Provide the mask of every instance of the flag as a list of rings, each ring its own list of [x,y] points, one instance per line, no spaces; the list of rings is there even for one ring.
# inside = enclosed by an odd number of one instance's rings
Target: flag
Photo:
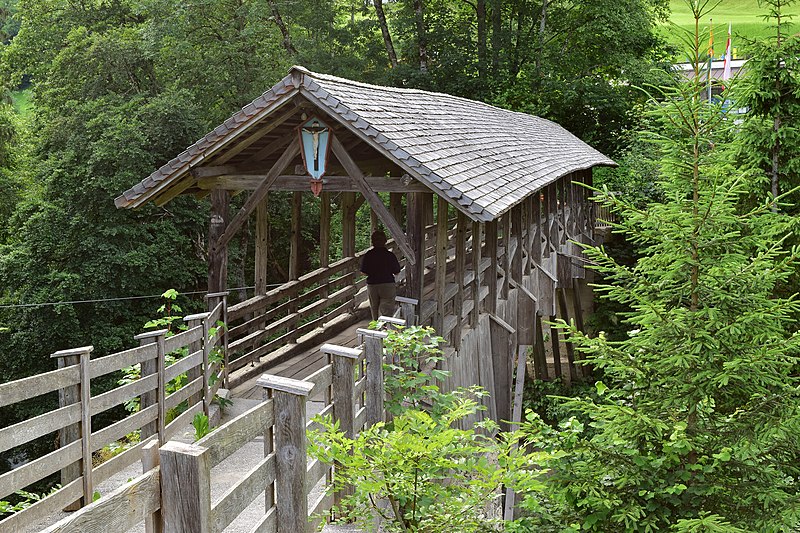
[[[731,75],[732,46],[731,39],[731,23],[729,22],[728,36],[727,40],[726,49],[724,57],[724,66],[722,78],[724,80],[730,79]]]

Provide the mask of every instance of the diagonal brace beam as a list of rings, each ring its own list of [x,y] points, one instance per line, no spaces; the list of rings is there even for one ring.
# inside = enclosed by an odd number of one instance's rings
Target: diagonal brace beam
[[[335,155],[361,192],[368,203],[386,227],[406,258],[410,265],[416,264],[415,254],[402,228],[383,203],[379,196],[369,186],[364,175],[336,136],[332,136],[332,149]]]
[[[264,180],[253,192],[240,210],[227,226],[224,232],[213,245],[216,250],[225,247],[231,239],[239,230],[250,215],[267,194],[270,188],[286,167],[299,153],[299,142],[292,142],[287,147],[283,153],[267,174]]]

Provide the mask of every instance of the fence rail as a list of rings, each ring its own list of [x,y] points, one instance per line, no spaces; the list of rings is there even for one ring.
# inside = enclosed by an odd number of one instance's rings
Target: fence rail
[[[216,325],[225,315],[225,304],[223,300],[208,313],[188,317],[189,329],[168,338],[166,330],[152,331],[135,336],[141,346],[92,360],[92,346],[59,351],[52,355],[60,369],[0,385],[0,407],[59,391],[59,405],[57,409],[0,429],[0,453],[57,432],[59,445],[57,449],[0,476],[0,498],[6,497],[60,471],[62,488],[27,508],[0,520],[0,531],[16,531],[65,509],[74,509],[92,502],[96,485],[141,459],[143,449],[152,442],[162,444],[188,425],[197,412],[209,413],[210,403],[225,374],[220,363],[209,363],[209,356],[222,346],[224,335]],[[141,372],[140,378],[101,394],[91,395],[91,381],[139,364]],[[92,428],[92,418],[137,398],[140,404],[139,410],[102,429]],[[93,466],[93,455],[108,445],[119,441],[135,431],[141,431],[139,443],[97,466]],[[167,366],[166,354],[185,349],[188,355]],[[136,489],[122,498],[133,497],[141,491]],[[152,485],[151,480],[140,480],[143,487]]]
[[[188,531],[200,533],[220,533],[253,502],[263,496],[266,510],[250,528],[253,533],[292,533],[316,531],[326,512],[332,508],[336,497],[326,490],[336,475],[334,467],[315,460],[309,462],[306,452],[306,430],[319,427],[306,416],[306,401],[322,402],[321,415],[329,414],[338,422],[342,431],[352,437],[364,428],[384,419],[383,402],[383,345],[384,331],[357,330],[365,343],[357,349],[325,344],[321,349],[328,357],[328,363],[303,381],[265,374],[258,381],[265,389],[267,399],[191,445],[172,441],[159,446],[155,439],[140,450],[145,473],[115,491],[47,529],[48,533],[77,533],[102,527],[123,532],[144,520],[148,532],[182,533]],[[211,470],[244,446],[259,437],[263,437],[265,454],[212,505],[210,491]]]

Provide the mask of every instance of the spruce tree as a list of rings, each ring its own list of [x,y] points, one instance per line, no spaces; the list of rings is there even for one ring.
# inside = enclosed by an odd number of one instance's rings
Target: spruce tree
[[[792,333],[794,316],[800,308],[796,297],[775,298],[776,287],[788,278],[798,253],[784,242],[794,222],[773,211],[770,197],[746,213],[741,213],[741,196],[748,191],[747,173],[734,167],[735,147],[727,140],[734,125],[720,106],[704,100],[705,80],[699,75],[671,90],[650,105],[655,131],[649,135],[660,152],[660,177],[665,200],[640,209],[605,193],[603,200],[622,214],[616,229],[641,250],[642,256],[632,268],[618,264],[600,247],[585,250],[604,281],[597,287],[604,298],[627,305],[628,338],[618,342],[584,336],[572,328],[571,339],[602,378],[596,385],[600,399],[580,399],[567,402],[579,415],[555,433],[534,420],[526,427],[536,445],[553,453],[550,496],[531,497],[530,509],[541,509],[545,497],[549,509],[561,509],[564,519],[584,529],[601,531],[788,531],[800,525],[800,392],[796,375],[800,337]],[[706,41],[700,34],[700,20],[706,15],[703,1],[691,2],[696,18],[693,57],[696,75],[701,73]]]

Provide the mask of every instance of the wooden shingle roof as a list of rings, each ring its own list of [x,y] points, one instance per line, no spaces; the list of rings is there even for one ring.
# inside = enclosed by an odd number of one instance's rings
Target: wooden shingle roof
[[[567,174],[600,165],[615,165],[613,161],[583,142],[556,123],[530,115],[501,109],[479,102],[444,94],[411,89],[376,86],[307,71],[295,66],[287,77],[160,169],[116,199],[117,207],[137,207],[180,181],[191,181],[190,170],[200,165],[215,152],[229,148],[254,128],[263,127],[282,105],[299,94],[388,159],[464,212],[473,220],[485,221],[493,220],[530,195]]]

